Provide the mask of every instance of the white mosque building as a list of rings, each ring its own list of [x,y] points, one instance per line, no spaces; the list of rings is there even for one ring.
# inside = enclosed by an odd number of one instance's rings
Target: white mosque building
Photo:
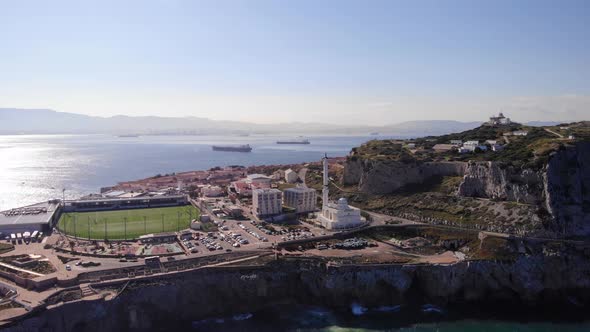
[[[362,217],[359,209],[348,205],[346,198],[341,198],[335,203],[329,201],[328,159],[327,155],[322,159],[323,167],[323,172],[322,209],[321,213],[318,218],[323,227],[329,230],[338,230],[354,228],[363,225],[365,221]]]

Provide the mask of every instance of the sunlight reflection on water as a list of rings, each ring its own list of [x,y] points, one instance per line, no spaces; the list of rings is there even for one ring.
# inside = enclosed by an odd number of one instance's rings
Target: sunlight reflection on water
[[[0,137],[0,210],[34,203],[61,196],[61,188],[66,188],[66,198],[75,198],[87,193],[98,192],[100,187],[112,185],[120,181],[142,178],[157,174],[210,168],[216,166],[296,163],[319,160],[325,151],[332,156],[344,156],[355,146],[375,137],[347,136],[338,137],[328,136],[309,137],[313,144],[308,145],[276,145],[275,141],[286,137],[272,136],[143,136],[135,138],[122,138],[106,135],[9,135]],[[211,144],[246,144],[252,145],[254,149],[251,153],[211,152]]]

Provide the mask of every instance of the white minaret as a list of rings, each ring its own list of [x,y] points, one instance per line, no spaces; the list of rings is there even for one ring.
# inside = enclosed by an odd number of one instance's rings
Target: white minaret
[[[328,166],[328,158],[326,153],[325,156],[322,160],[323,166],[323,183],[322,198],[322,202],[324,208],[328,203],[329,191],[329,187]]]

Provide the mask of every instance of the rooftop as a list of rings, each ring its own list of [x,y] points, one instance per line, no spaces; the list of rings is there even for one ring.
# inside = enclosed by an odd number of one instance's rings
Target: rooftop
[[[38,224],[45,224],[49,223],[59,204],[58,202],[43,202],[36,204],[0,212],[0,225],[12,225],[17,224],[21,225]]]
[[[258,193],[283,193],[279,190],[274,188],[262,188],[260,189],[254,189],[253,192]]]
[[[271,178],[263,174],[250,174],[246,176],[249,180],[258,179],[269,179]]]
[[[165,199],[176,199],[185,198],[185,195],[156,195],[152,196],[128,197],[112,197],[92,199],[83,199],[72,201],[68,201],[68,203],[72,202],[73,203],[91,203],[106,202],[129,201],[140,201],[144,200]]]
[[[300,187],[295,187],[286,189],[283,191],[288,192],[286,191],[295,192],[305,192],[314,191],[316,190],[312,188],[299,186]]]

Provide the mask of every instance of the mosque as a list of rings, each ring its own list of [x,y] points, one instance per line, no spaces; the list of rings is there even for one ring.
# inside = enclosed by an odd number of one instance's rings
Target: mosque
[[[326,154],[322,160],[323,166],[323,172],[322,209],[321,213],[318,218],[324,228],[331,230],[338,230],[354,228],[363,225],[365,221],[362,217],[359,209],[348,205],[346,198],[341,198],[335,203],[329,201],[328,158]]]

